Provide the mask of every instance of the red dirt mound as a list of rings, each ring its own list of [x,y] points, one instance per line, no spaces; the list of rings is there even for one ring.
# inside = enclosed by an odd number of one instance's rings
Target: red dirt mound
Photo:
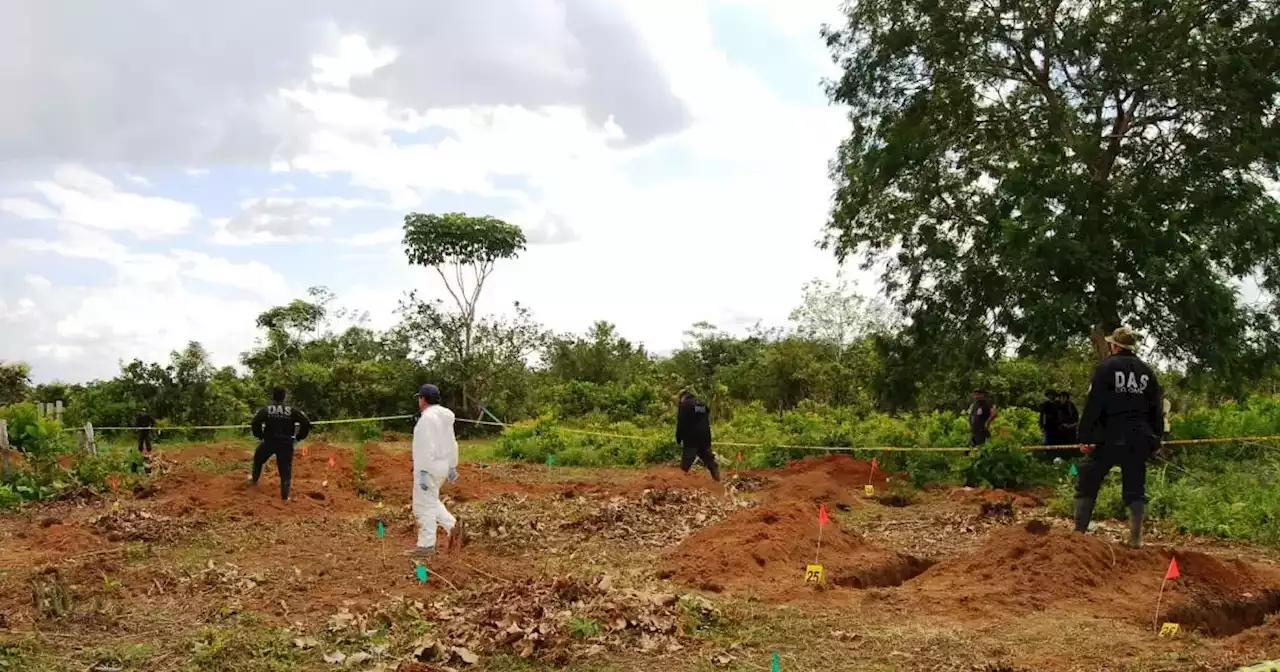
[[[953,488],[947,497],[954,502],[977,507],[995,505],[1008,502],[1019,508],[1033,508],[1045,505],[1043,499],[1034,494],[1013,492],[999,489],[969,488]]]
[[[369,503],[361,498],[352,483],[351,450],[322,443],[307,444],[307,456],[299,449],[295,454],[290,503],[279,499],[279,479],[274,458],[269,462],[258,485],[254,487],[248,482],[249,468],[230,468],[231,464],[251,459],[252,453],[242,446],[218,445],[197,447],[174,454],[178,465],[173,472],[162,477],[157,484],[159,509],[168,515],[181,516],[197,511],[217,511],[235,518],[275,519],[328,512],[346,513],[363,510]],[[213,467],[201,463],[205,460],[212,461]],[[329,456],[334,458],[334,465],[329,467]]]
[[[818,536],[818,507],[793,501],[739,511],[723,523],[703,529],[687,538],[664,558],[662,574],[688,585],[711,591],[767,585],[800,587],[806,564],[814,562]],[[926,567],[926,562],[881,549],[857,535],[844,532],[834,520],[823,530],[820,560],[826,570],[826,584],[858,588],[900,584]]]
[[[1078,606],[1091,613],[1110,618],[1121,617],[1149,624],[1155,599],[1172,556],[1176,555],[1183,578],[1168,583],[1163,601],[1169,611],[1190,604],[1237,601],[1280,585],[1280,571],[1235,560],[1223,560],[1196,552],[1176,552],[1152,548],[1134,550],[1091,536],[1052,530],[1042,522],[1034,521],[998,532],[976,552],[937,564],[910,584],[924,602],[948,610],[968,608],[998,614],[1028,613],[1059,605]]]
[[[873,473],[870,462],[857,460],[844,455],[805,459],[791,464],[783,469],[766,473],[777,476],[778,481],[764,492],[768,502],[805,502],[815,504],[841,505],[848,506],[862,501],[864,486],[871,484],[883,492],[888,474],[878,467]]]

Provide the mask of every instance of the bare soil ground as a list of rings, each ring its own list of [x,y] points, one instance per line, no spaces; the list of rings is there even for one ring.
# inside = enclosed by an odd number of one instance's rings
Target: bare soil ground
[[[1123,530],[1107,524],[1095,535],[1070,534],[1067,522],[1047,517],[1042,494],[959,489],[908,491],[865,463],[842,457],[804,461],[781,470],[731,474],[722,488],[700,471],[571,469],[509,464],[464,464],[458,485],[445,488],[446,503],[470,527],[471,544],[427,561],[424,583],[406,552],[413,544],[410,459],[402,443],[366,444],[362,461],[347,447],[314,442],[298,453],[292,502],[280,502],[274,470],[256,488],[247,484],[248,447],[230,443],[165,451],[152,477],[126,482],[111,496],[45,505],[0,518],[0,670],[62,671],[291,670],[767,670],[776,651],[784,670],[1006,670],[1226,670],[1280,656],[1280,570],[1273,550],[1153,534],[1149,547],[1135,552],[1116,542]],[[1156,597],[1170,559],[1177,558],[1183,577],[1166,586],[1160,620],[1181,623],[1179,635],[1161,638],[1153,631]],[[825,585],[805,585],[804,567],[818,559],[825,567]],[[823,504],[833,517],[819,542],[818,509]]]

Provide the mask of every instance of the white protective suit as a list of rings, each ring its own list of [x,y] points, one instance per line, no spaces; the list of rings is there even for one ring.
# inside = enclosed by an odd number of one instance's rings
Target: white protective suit
[[[412,447],[414,471],[414,482],[412,507],[419,526],[417,546],[421,548],[435,547],[438,525],[445,528],[446,532],[451,532],[457,520],[440,501],[440,489],[450,473],[458,467],[458,446],[454,432],[454,412],[440,405],[430,405],[423,411],[414,428]]]

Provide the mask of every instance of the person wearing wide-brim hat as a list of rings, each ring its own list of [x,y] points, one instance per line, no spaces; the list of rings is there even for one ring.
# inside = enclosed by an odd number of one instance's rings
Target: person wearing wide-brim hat
[[[1163,393],[1155,372],[1137,356],[1138,334],[1122,326],[1106,338],[1112,354],[1096,367],[1079,427],[1079,439],[1085,458],[1080,467],[1076,487],[1075,512],[1075,530],[1087,533],[1098,492],[1104,479],[1113,466],[1121,467],[1123,501],[1130,509],[1130,547],[1141,547],[1142,527],[1145,511],[1145,485],[1146,463],[1159,447],[1159,439],[1163,424]]]

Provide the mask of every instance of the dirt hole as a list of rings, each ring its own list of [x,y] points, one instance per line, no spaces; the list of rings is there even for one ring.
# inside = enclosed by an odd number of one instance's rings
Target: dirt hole
[[[310,492],[306,495],[314,500],[321,501],[325,501],[325,494],[318,492]]]
[[[1269,616],[1280,612],[1280,590],[1271,590],[1256,599],[1233,601],[1202,601],[1180,606],[1170,610],[1161,620],[1178,623],[1184,628],[1195,630],[1213,637],[1230,637],[1251,628],[1263,625]]]
[[[903,508],[911,506],[916,503],[909,495],[898,493],[877,496],[876,501],[882,505],[898,508]]]
[[[920,575],[935,564],[934,560],[909,556],[901,556],[898,560],[880,565],[849,570],[833,577],[832,581],[837,586],[861,589],[884,587],[896,587]]]
[[[1034,535],[1043,535],[1049,533],[1051,527],[1046,523],[1039,520],[1032,520],[1025,525],[1025,531]]]
[[[760,517],[760,521],[766,524],[773,524],[778,523],[779,519],[778,515],[772,512],[767,511],[762,513]]]

